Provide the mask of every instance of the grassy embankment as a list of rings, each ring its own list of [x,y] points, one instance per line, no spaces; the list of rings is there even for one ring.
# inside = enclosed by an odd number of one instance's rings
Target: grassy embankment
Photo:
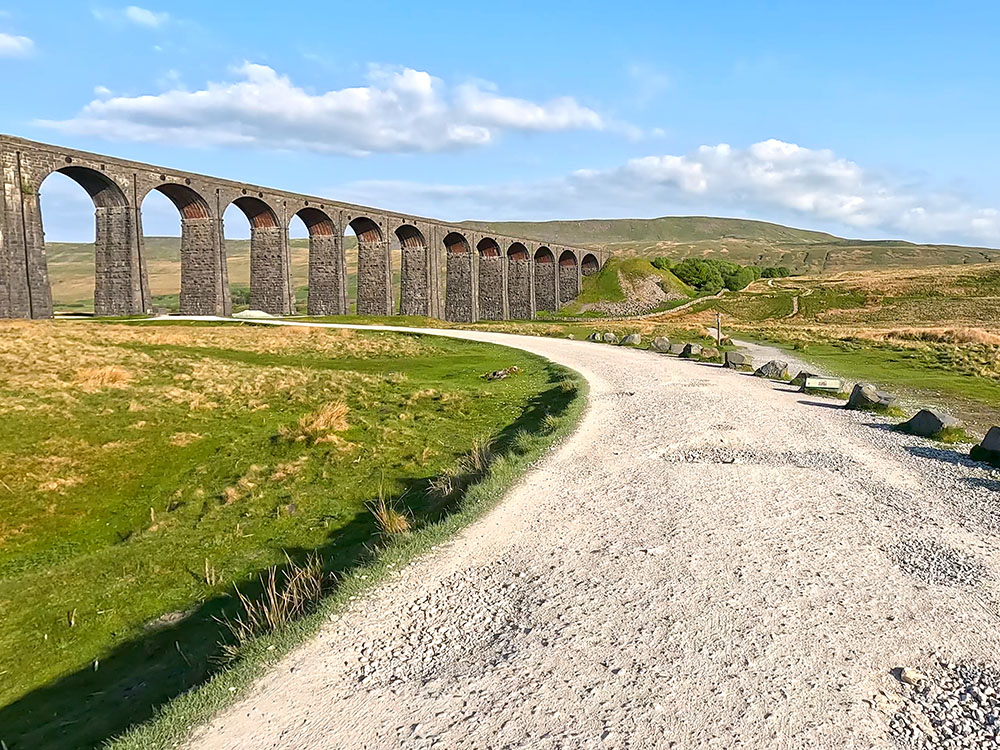
[[[859,381],[870,381],[916,401],[956,410],[980,430],[997,423],[1000,406],[1000,268],[986,264],[935,268],[845,273],[834,277],[803,277],[755,283],[745,291],[696,304],[671,320],[675,325],[696,327],[713,323],[716,310],[723,314],[724,325],[741,336],[786,348],[828,373]]]
[[[669,271],[655,268],[647,258],[613,257],[596,273],[583,277],[581,291],[577,298],[549,317],[603,317],[602,307],[608,304],[625,302],[628,296],[622,287],[622,283],[636,285],[647,279],[659,287],[666,299],[652,308],[652,312],[669,310],[695,298],[699,295]]]
[[[244,688],[269,662],[316,629],[324,616],[415,554],[444,538],[490,504],[551,442],[568,431],[582,409],[580,378],[537,357],[501,347],[415,335],[214,325],[69,323],[37,322],[0,325],[0,494],[5,500],[0,525],[0,736],[9,749],[91,747],[156,714],[160,717],[131,736],[124,747],[165,747]],[[330,595],[314,615],[243,647],[233,661],[223,660],[230,635],[217,618],[236,613],[235,588],[252,597],[260,594],[259,574],[270,567],[299,561],[318,552],[329,579]],[[380,533],[369,502],[381,494],[407,521],[412,530],[388,538]],[[482,381],[483,372],[515,365],[522,372],[503,381]],[[468,457],[474,442],[478,443],[479,470]]]

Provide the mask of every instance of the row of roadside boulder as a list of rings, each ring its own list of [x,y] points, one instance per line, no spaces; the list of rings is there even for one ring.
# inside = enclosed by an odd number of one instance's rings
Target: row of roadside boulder
[[[808,380],[822,377],[814,373],[802,370],[794,378],[790,376],[788,363],[781,360],[771,360],[755,369],[753,359],[743,352],[728,350],[720,354],[718,349],[695,343],[675,343],[661,336],[650,341],[649,350],[674,355],[684,358],[711,361],[722,361],[722,367],[752,374],[765,379],[784,381],[804,392],[816,392],[806,386]],[[949,414],[931,409],[920,409],[914,416],[897,426],[900,431],[917,436],[936,439],[953,438],[958,442],[964,437],[961,422]],[[849,395],[827,392],[827,395],[848,396],[845,408],[893,416],[900,413],[897,398],[869,383],[856,383]],[[993,426],[980,444],[972,448],[970,457],[1000,467],[1000,426]],[[590,341],[637,347],[643,343],[640,333],[630,333],[619,339],[614,333],[593,331],[586,339]]]

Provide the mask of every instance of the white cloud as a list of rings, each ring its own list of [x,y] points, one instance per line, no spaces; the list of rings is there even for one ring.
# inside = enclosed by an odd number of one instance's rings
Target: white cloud
[[[650,216],[691,212],[736,215],[779,221],[840,228],[847,234],[870,236],[902,236],[910,239],[997,244],[1000,240],[1000,210],[978,207],[962,196],[906,182],[866,169],[827,150],[812,149],[773,139],[736,149],[726,144],[703,146],[689,154],[645,156],[607,170],[580,170],[561,178],[522,184],[460,186],[389,182],[362,182],[350,184],[333,193],[344,199],[434,215],[442,218],[537,219]]]
[[[104,23],[119,25],[129,24],[152,29],[164,26],[171,20],[170,14],[166,12],[160,12],[133,5],[118,9],[99,7],[93,8],[91,12],[95,19]]]
[[[622,128],[566,96],[541,103],[499,95],[476,84],[451,87],[426,72],[408,69],[371,68],[368,85],[313,94],[267,66],[247,62],[233,70],[234,81],[209,83],[202,90],[188,91],[179,85],[159,95],[95,99],[72,119],[39,123],[65,132],[97,136],[115,140],[177,143],[194,146],[247,146],[362,155],[374,152],[434,152],[488,145],[503,131],[548,132],[580,129],[597,130]]]
[[[125,18],[135,24],[151,28],[156,28],[161,26],[168,22],[169,18],[169,14],[165,12],[157,12],[136,6],[127,6],[124,11]]]
[[[24,57],[30,55],[34,50],[34,42],[30,37],[9,34],[0,32],[0,57]]]

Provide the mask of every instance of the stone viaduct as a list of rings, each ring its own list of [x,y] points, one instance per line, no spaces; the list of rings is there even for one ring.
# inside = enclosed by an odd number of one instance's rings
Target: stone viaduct
[[[356,312],[363,315],[425,315],[460,322],[534,317],[538,311],[553,311],[578,296],[582,276],[597,272],[606,260],[608,253],[471,230],[464,226],[128,161],[0,135],[3,198],[0,207],[0,318],[40,318],[53,316],[39,197],[40,186],[47,176],[57,171],[73,179],[91,196],[95,207],[95,313],[99,315],[133,315],[153,312],[144,254],[141,206],[146,195],[157,189],[178,209],[181,223],[180,262],[180,312],[185,314],[230,315],[231,309],[222,215],[234,203],[250,222],[250,307],[279,316],[296,312],[290,269],[288,223],[297,215],[309,230],[307,314],[336,315],[349,313],[344,233],[351,227],[358,240]],[[396,248],[400,253],[400,295],[394,300],[392,258]]]

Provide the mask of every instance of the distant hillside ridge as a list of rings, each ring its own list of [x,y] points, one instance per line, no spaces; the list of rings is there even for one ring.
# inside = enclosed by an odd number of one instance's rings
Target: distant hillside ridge
[[[675,216],[650,219],[603,219],[533,222],[462,222],[466,226],[480,230],[520,235],[550,242],[607,248],[620,255],[652,258],[660,255],[679,260],[689,257],[719,257],[745,265],[786,266],[796,273],[831,273],[892,267],[919,267],[1000,262],[1000,249],[949,245],[918,244],[902,240],[864,240],[844,238],[823,232],[801,229],[755,220],[697,216]]]

